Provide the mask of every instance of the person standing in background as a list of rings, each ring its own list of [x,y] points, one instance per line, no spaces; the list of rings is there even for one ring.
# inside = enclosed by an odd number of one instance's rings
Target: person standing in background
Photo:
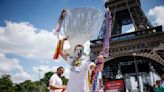
[[[161,75],[160,87],[164,88],[164,74]]]
[[[64,86],[62,81],[60,77],[61,77],[61,76],[64,72],[64,68],[62,67],[58,67],[57,70],[57,72],[52,75],[49,81],[50,88],[50,92],[65,92],[66,86]]]
[[[164,87],[161,87],[160,83],[161,84],[160,82],[162,81],[158,80],[157,82],[156,80],[156,85],[155,92],[164,92]]]

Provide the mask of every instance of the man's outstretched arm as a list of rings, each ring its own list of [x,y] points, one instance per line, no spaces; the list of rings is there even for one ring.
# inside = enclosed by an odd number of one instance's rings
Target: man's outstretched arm
[[[54,85],[55,86],[50,86],[50,89],[53,90],[63,89],[64,91],[66,88],[66,86],[62,86]]]

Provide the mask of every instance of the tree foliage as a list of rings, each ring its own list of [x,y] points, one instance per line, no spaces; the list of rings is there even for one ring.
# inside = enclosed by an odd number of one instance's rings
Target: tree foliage
[[[48,86],[50,77],[53,75],[53,72],[48,72],[46,73],[45,73],[43,78],[41,80],[37,81],[25,80],[24,82],[17,84],[13,83],[11,79],[10,75],[2,75],[0,78],[0,92],[48,92]],[[68,79],[66,79],[63,75],[61,78],[63,82],[64,86],[65,84],[66,86]]]
[[[0,92],[11,92],[12,90],[12,86],[13,84],[10,78],[10,75],[2,75],[0,79]]]
[[[68,80],[69,79],[65,78],[65,76],[62,76],[61,78],[63,82],[64,85],[67,85]]]

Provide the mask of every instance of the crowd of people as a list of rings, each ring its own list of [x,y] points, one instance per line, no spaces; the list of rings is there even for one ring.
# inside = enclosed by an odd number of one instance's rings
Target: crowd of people
[[[164,74],[161,75],[161,80],[157,80],[156,82],[157,83],[152,86],[149,84],[145,84],[144,87],[144,92],[164,92]]]

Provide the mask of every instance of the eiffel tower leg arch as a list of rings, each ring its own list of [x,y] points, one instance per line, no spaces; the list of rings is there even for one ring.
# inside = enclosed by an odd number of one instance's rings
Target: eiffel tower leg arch
[[[110,79],[120,79],[116,76],[120,75],[118,76],[122,75],[122,78],[124,78],[124,80],[129,79],[132,77],[133,77],[137,80],[140,85],[139,89],[142,90],[144,84],[141,83],[150,83],[148,84],[153,85],[157,79],[156,76],[159,76],[164,73],[164,65],[163,65],[157,61],[151,58],[147,57],[143,55],[137,55],[137,53],[134,57],[134,55],[128,55],[120,56],[113,58],[106,62],[105,63],[104,70],[102,74],[103,74],[103,77]],[[140,82],[139,80],[140,78]],[[121,72],[118,72],[119,71]]]
[[[149,56],[147,52],[146,54],[136,54],[134,58],[134,55],[128,55],[116,56],[116,57],[111,59],[106,62],[105,63],[105,67],[108,67],[106,66],[115,67],[115,71],[117,71],[118,67],[122,66],[121,67],[125,65],[130,65],[128,66],[132,65],[133,69],[135,66],[133,64],[137,62],[137,65],[138,63],[140,68],[141,67],[141,72],[148,72],[150,71],[149,67],[146,66],[150,66],[149,65],[149,63],[154,66],[155,70],[159,75],[163,73],[164,73],[164,62],[160,62],[158,58],[153,55],[150,54]],[[127,71],[127,72],[131,73],[129,72],[135,72],[135,70],[132,71],[127,68],[126,71],[125,71],[121,70],[122,72],[123,73]],[[142,71],[145,66],[147,67],[148,70],[149,68],[149,70]],[[147,64],[144,66],[142,66],[140,64],[144,64],[142,65]],[[104,67],[104,72],[105,70],[105,69]],[[112,75],[115,76],[117,75]],[[129,69],[131,69],[130,67]],[[108,72],[110,72],[109,70]]]

